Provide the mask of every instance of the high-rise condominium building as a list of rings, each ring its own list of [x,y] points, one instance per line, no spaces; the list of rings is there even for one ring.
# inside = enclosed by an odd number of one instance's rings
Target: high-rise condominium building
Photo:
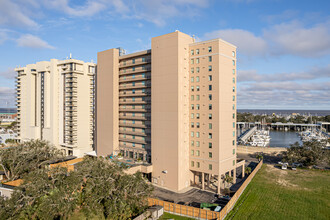
[[[197,42],[189,35],[177,31],[168,34],[152,38],[151,49],[122,56],[117,48],[104,51],[98,53],[97,99],[97,123],[96,146],[97,154],[103,156],[120,154],[131,160],[140,159],[150,164],[151,181],[156,184],[172,190],[178,191],[196,183],[202,184],[202,188],[211,181],[217,181],[219,191],[224,175],[229,174],[235,177],[236,167],[236,46],[219,39]]]
[[[21,142],[33,139],[39,139],[48,141],[69,155],[82,156],[86,153],[93,150],[94,112],[94,81],[96,64],[92,63],[86,63],[75,59],[59,60],[53,59],[50,61],[44,61],[34,64],[30,64],[25,67],[14,69],[17,73],[17,100],[18,122],[18,138]]]

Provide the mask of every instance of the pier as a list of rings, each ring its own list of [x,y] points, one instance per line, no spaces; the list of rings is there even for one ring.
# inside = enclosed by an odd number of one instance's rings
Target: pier
[[[291,131],[289,130],[296,131],[305,131],[309,129],[319,129],[325,132],[325,133],[329,133],[330,131],[330,123],[324,122],[319,122],[315,124],[304,124],[286,123],[276,122],[278,123],[271,123],[251,122],[237,122],[237,129],[247,130],[253,127],[257,127],[257,129],[267,128],[270,129],[274,130]]]

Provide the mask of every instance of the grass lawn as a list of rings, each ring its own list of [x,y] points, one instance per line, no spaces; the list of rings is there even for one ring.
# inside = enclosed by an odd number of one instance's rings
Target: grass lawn
[[[300,219],[321,219],[330,220],[330,171],[320,171],[300,169],[296,171],[288,170],[281,170],[269,165],[264,164],[244,192],[231,212],[227,215],[226,219]]]
[[[172,214],[165,212],[164,213],[159,219],[162,220],[170,219],[181,220],[194,220],[193,218],[183,217],[185,216],[180,216]]]

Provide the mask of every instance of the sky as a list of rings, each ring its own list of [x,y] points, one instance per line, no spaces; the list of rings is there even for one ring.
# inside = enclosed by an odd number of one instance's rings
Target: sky
[[[50,59],[65,59],[71,52],[74,59],[97,62],[97,52],[112,48],[122,47],[130,53],[151,48],[151,38],[178,30],[195,37],[199,41],[221,38],[237,46],[238,109],[285,109],[330,110],[330,0],[161,0],[0,0],[0,107],[14,107],[15,67]]]

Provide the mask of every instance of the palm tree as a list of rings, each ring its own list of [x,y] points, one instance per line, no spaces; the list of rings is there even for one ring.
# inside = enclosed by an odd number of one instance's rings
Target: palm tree
[[[232,177],[227,174],[224,178],[225,183],[228,183],[229,184],[233,182],[233,177]]]
[[[258,159],[259,163],[262,159],[263,161],[263,156],[260,154],[259,153],[256,157],[256,159]]]
[[[245,167],[245,174],[248,175],[251,173],[251,167]]]

